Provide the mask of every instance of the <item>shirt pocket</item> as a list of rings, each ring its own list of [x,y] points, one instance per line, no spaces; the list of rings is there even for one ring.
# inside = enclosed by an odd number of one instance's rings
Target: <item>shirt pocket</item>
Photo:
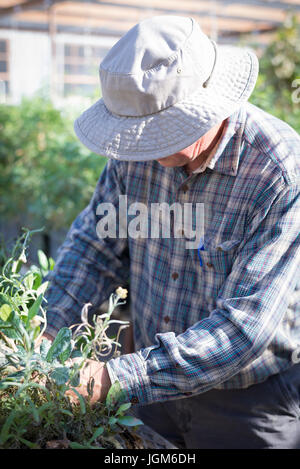
[[[218,244],[215,246],[209,246],[205,249],[198,252],[201,257],[202,262],[202,266],[205,270],[207,269],[211,270],[211,269],[220,274],[227,275],[230,273],[234,259],[237,249],[241,242],[241,239],[232,239]]]
[[[230,273],[233,265],[238,248],[242,240],[240,239],[232,239],[215,245],[207,244],[204,250],[198,250],[199,260],[199,267],[201,271],[201,279],[203,290],[204,298],[207,304],[211,308],[215,308],[216,300],[219,292]]]

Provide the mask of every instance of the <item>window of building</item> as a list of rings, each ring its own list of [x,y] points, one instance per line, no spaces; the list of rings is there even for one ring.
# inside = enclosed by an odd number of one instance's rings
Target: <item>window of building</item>
[[[97,46],[70,44],[64,44],[64,96],[72,95],[91,96],[99,89],[99,77],[98,72],[99,64],[104,56],[107,52],[108,48]]]
[[[6,96],[9,92],[9,45],[7,40],[5,39],[0,39],[0,95],[5,95]]]

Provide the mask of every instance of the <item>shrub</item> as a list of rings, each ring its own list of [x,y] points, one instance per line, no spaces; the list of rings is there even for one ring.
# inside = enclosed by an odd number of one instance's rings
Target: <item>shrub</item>
[[[54,108],[51,102],[39,96],[29,99],[23,99],[19,106],[0,105],[0,217],[14,220],[21,225],[25,224],[34,228],[44,226],[47,233],[59,229],[67,229],[80,211],[87,205],[106,161],[104,157],[91,154],[78,140],[72,130],[72,122],[60,111]]]
[[[290,125],[300,134],[300,28],[296,16],[289,14],[282,26],[278,29],[272,42],[266,48],[263,52],[260,58],[260,71],[257,83],[254,91],[250,99],[251,102],[286,122]]]

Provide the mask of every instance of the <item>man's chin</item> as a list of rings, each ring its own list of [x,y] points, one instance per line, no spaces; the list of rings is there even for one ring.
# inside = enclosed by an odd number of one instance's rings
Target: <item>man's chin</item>
[[[187,161],[185,159],[181,161],[179,159],[174,161],[168,161],[168,157],[166,158],[165,158],[157,160],[160,165],[164,167],[171,167],[169,168],[176,167],[181,167],[186,165],[187,163]]]

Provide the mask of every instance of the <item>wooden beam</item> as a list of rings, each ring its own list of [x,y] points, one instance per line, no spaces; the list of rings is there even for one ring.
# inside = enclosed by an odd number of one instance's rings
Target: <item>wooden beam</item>
[[[14,14],[17,12],[25,11],[32,8],[42,6],[45,4],[44,0],[27,0],[23,2],[18,2],[14,5],[4,8],[0,8],[0,18],[5,16]],[[65,0],[49,0],[49,4],[48,6],[64,1]]]
[[[119,6],[124,6],[127,8],[133,8],[138,7],[142,9],[150,10],[153,8],[169,9],[174,11],[185,10],[191,13],[197,11],[200,6],[200,10],[204,5],[208,9],[212,8],[210,0],[143,0],[143,3],[139,0],[87,0],[87,3],[91,3],[101,5]],[[300,11],[300,4],[299,0],[276,0],[272,1],[262,0],[215,0],[217,12],[220,12],[225,5],[242,5],[250,7],[268,7],[268,8],[284,10],[293,9],[296,11]],[[82,0],[73,0],[73,2],[79,2]]]
[[[18,5],[19,4],[23,3],[28,0],[1,0],[1,6],[0,8],[5,8]]]
[[[56,24],[60,26],[74,26],[85,28],[88,26],[90,29],[99,27],[108,30],[119,31],[123,33],[127,31],[140,20],[138,18],[122,19],[122,17],[110,18],[106,14],[105,17],[95,15],[91,16],[76,14],[71,16],[65,12],[57,12],[56,17]],[[246,18],[235,18],[222,16],[216,18],[219,30],[237,32],[248,32],[260,30],[270,30],[274,25],[267,20],[263,21],[257,21]],[[48,20],[47,14],[41,11],[36,11],[32,12],[24,12],[16,15],[15,19],[20,22],[43,23],[47,24]],[[211,19],[209,16],[203,16],[193,15],[196,21],[198,21],[205,31],[210,31]],[[152,16],[150,12],[143,17]]]
[[[131,8],[127,9],[126,5],[115,7],[104,4],[100,6],[94,3],[85,2],[83,3],[76,3],[73,1],[66,1],[58,5],[56,10],[58,15],[73,17],[91,17],[95,19],[117,20],[125,17],[127,22],[133,20],[134,24],[146,17],[154,15],[164,14],[167,11],[160,11],[163,9],[155,9],[156,2],[152,0],[153,6],[151,13],[145,9]],[[265,24],[267,21],[271,26],[280,24],[285,19],[285,11],[279,9],[269,8],[267,4],[265,7],[253,7],[240,3],[231,3],[219,8],[216,14],[216,20],[241,21],[247,20],[257,22],[259,28],[260,23]],[[199,15],[203,21],[211,17],[211,13],[208,3],[203,4],[199,3],[196,9],[189,12],[189,15],[194,16]],[[166,0],[160,0],[160,6],[167,6]],[[180,8],[186,8],[188,5],[184,2]],[[177,10],[179,4],[174,3],[173,6]],[[298,13],[298,17],[300,21],[300,14]],[[187,14],[187,10],[182,13]]]

